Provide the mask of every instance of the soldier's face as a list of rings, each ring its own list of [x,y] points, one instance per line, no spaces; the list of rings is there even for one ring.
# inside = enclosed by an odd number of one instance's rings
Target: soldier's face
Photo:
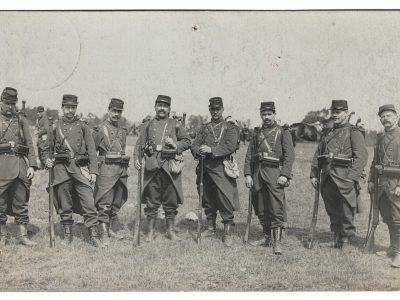
[[[224,109],[223,107],[215,107],[217,108],[212,107],[214,108],[209,108],[210,114],[211,114],[211,118],[214,120],[219,120],[222,116]]]
[[[338,125],[342,124],[346,122],[348,117],[348,111],[346,110],[339,110],[333,109],[331,112],[331,116],[334,124]]]
[[[156,103],[155,108],[155,110],[157,117],[162,118],[167,118],[170,112],[170,106],[165,103]]]
[[[75,115],[77,110],[77,106],[73,105],[66,104],[62,106],[63,114],[67,119],[72,119]]]
[[[383,111],[380,115],[380,121],[382,125],[383,125],[385,129],[390,129],[398,124],[398,115],[392,111],[388,110],[389,111]]]
[[[266,111],[262,111],[260,114],[262,120],[265,125],[270,125],[274,123],[275,121],[276,114],[271,110],[264,110]]]
[[[11,116],[15,114],[16,112],[16,103],[12,103],[6,102],[2,101],[4,102],[1,102],[1,109],[3,113],[7,116]]]
[[[122,110],[113,109],[109,109],[108,114],[109,114],[109,118],[111,122],[116,122],[121,118],[122,114]]]

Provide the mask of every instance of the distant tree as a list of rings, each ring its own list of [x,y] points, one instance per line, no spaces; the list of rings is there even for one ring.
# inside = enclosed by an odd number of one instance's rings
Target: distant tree
[[[326,118],[329,114],[329,110],[325,108],[324,108],[321,110],[311,111],[307,113],[301,122],[304,123],[308,123],[308,124],[317,122],[317,121],[321,122],[326,119]]]

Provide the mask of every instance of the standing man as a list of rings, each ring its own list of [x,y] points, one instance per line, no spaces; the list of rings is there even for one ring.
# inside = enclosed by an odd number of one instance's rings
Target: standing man
[[[368,156],[363,135],[358,127],[348,124],[348,104],[346,100],[332,100],[332,104],[330,108],[333,122],[333,127],[326,131],[322,136],[312,161],[310,177],[312,186],[317,190],[321,184],[321,193],[327,213],[330,216],[331,230],[334,234],[333,247],[343,249],[348,245],[350,238],[355,235],[354,217],[356,206],[356,187],[366,165]]]
[[[36,243],[28,239],[27,229],[27,225],[29,221],[28,210],[28,203],[30,195],[30,188],[37,164],[28,122],[22,115],[17,113],[16,104],[18,100],[16,88],[6,87],[1,94],[0,135],[0,244],[5,246],[7,237],[6,227],[7,215],[14,216],[15,223],[18,224],[19,232],[18,240],[20,244],[33,247]]]
[[[54,134],[54,145],[55,149],[54,160],[46,158],[46,166],[50,168],[54,167],[54,185],[55,206],[57,211],[60,215],[64,231],[64,239],[67,244],[72,243],[72,235],[73,213],[83,214],[85,226],[89,229],[90,243],[97,248],[103,246],[98,236],[97,229],[98,222],[97,213],[94,203],[93,193],[93,189],[98,171],[96,152],[94,141],[90,129],[85,123],[75,116],[78,104],[78,98],[74,95],[63,95],[62,104],[63,116],[55,123]]]
[[[49,122],[47,117],[44,111],[44,107],[42,106],[38,106],[37,111],[37,115],[36,130],[38,139],[37,140],[38,153],[39,159],[41,163],[41,167],[45,166],[45,155],[48,150],[47,133],[48,128],[49,126]]]
[[[384,128],[384,132],[378,135],[376,143],[378,154],[378,161],[373,161],[371,166],[368,183],[368,191],[373,194],[375,188],[379,188],[378,189],[379,200],[377,199],[379,206],[379,210],[384,222],[388,227],[390,239],[390,245],[385,254],[392,259],[391,267],[400,268],[400,174],[400,129],[398,125],[399,118],[395,107],[391,104],[380,106],[378,114],[381,122]],[[379,186],[375,187],[373,179],[376,171],[374,165],[380,165],[383,169],[392,168],[398,173],[396,174],[384,173],[379,176]],[[382,255],[382,253],[377,254]]]
[[[126,129],[121,126],[120,121],[123,110],[124,103],[121,99],[112,98],[109,104],[108,111],[108,117],[99,127],[98,131],[93,132],[96,149],[98,151],[99,171],[99,175],[96,181],[94,193],[94,197],[100,223],[102,230],[103,243],[108,245],[110,237],[119,239],[124,237],[114,232],[112,225],[113,221],[118,218],[118,213],[123,204],[127,201],[128,194],[127,181],[128,175],[127,171],[129,164],[129,156],[127,156],[125,151],[126,145],[126,137],[127,133]]]
[[[256,127],[252,138],[248,147],[245,160],[244,171],[246,186],[253,189],[253,204],[255,212],[259,219],[262,226],[265,237],[265,245],[269,246],[271,242],[271,230],[273,238],[273,254],[282,254],[281,243],[282,231],[285,226],[286,208],[284,188],[287,186],[290,179],[295,156],[291,135],[287,127],[282,127],[277,124],[276,117],[275,102],[261,102],[260,113],[262,121],[262,128]]]
[[[220,213],[224,227],[223,241],[225,246],[229,247],[233,244],[230,234],[231,226],[234,225],[234,211],[239,209],[239,200],[236,179],[227,176],[224,171],[224,160],[229,159],[236,149],[238,139],[236,127],[231,123],[224,120],[223,113],[224,112],[223,101],[221,97],[214,97],[209,100],[209,109],[212,121],[202,126],[193,143],[191,150],[194,157],[197,158],[203,156],[204,162],[204,176],[203,178],[204,192],[202,203],[207,219],[208,228],[204,235],[207,236],[215,236],[216,230],[216,222],[217,210]],[[200,177],[199,166],[197,169],[197,184],[199,184]]]
[[[174,228],[178,205],[183,203],[183,197],[181,171],[183,160],[182,152],[190,148],[190,139],[183,126],[176,120],[169,117],[171,106],[171,97],[158,94],[155,104],[155,108],[156,116],[145,125],[136,144],[134,153],[135,165],[137,169],[141,169],[141,163],[138,159],[138,146],[141,145],[144,150],[145,156],[145,166],[143,184],[143,194],[142,199],[146,206],[144,210],[148,223],[148,233],[146,241],[151,242],[154,237],[154,229],[159,207],[162,205],[164,210],[167,228],[167,237],[172,240],[181,240],[176,234]]]
[[[244,124],[242,130],[243,144],[246,145],[246,141],[248,141],[249,137],[250,134],[249,129],[246,124]]]

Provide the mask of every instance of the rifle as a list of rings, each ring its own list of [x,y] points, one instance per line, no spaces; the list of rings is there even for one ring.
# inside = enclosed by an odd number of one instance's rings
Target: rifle
[[[308,238],[306,244],[306,248],[308,249],[312,249],[314,245],[314,237],[315,231],[318,215],[319,205],[320,185],[320,168],[318,168],[318,185],[316,189],[315,190],[315,194],[313,212],[312,219],[309,232]]]
[[[22,100],[22,107],[21,112],[24,117],[26,117],[26,101],[24,100]]]
[[[140,169],[138,171],[138,180],[137,205],[136,218],[134,230],[133,232],[134,236],[134,246],[139,246],[140,244],[140,238],[141,218],[141,212],[142,192],[142,172],[143,168],[142,164],[143,156],[143,152],[142,145],[139,145],[139,150],[138,159],[141,165]]]
[[[371,200],[370,209],[369,219],[368,230],[364,247],[364,253],[374,253],[375,242],[374,237],[375,231],[379,223],[379,193],[378,189],[379,179],[378,161],[379,158],[378,153],[378,142],[374,148],[374,161],[373,170],[374,170],[373,174],[374,178],[373,177],[374,183],[374,191],[370,195]]]
[[[182,121],[182,125],[184,129],[185,128],[186,122],[186,113],[183,113]]]
[[[49,227],[50,235],[50,246],[51,248],[55,248],[55,239],[54,218],[53,212],[54,206],[54,190],[53,186],[54,180],[54,176],[53,167],[49,169],[49,223],[50,229]],[[54,140],[53,133],[53,119],[52,117],[48,117],[49,123],[48,133],[49,151],[49,158],[52,159],[54,158],[54,143],[53,138]]]
[[[203,187],[204,171],[204,157],[202,156],[201,155],[199,163],[200,165],[200,173],[199,192],[199,197],[198,212],[197,231],[197,243],[200,244],[201,242],[201,232],[202,212],[202,204],[204,185]]]
[[[248,213],[245,232],[245,233],[243,237],[243,242],[245,245],[248,241],[249,236],[250,232],[251,223],[252,215],[252,207],[253,193],[251,187],[249,190]],[[252,142],[253,151],[257,151],[258,139],[257,141],[258,133],[258,127],[255,127],[253,133],[253,144]],[[253,154],[252,156],[251,167],[251,172],[253,176],[254,169],[254,165]]]

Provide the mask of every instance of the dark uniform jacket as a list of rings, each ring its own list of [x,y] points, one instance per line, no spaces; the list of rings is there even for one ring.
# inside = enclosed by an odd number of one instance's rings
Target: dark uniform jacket
[[[212,153],[205,156],[204,161],[204,169],[221,191],[232,203],[236,210],[240,209],[239,200],[236,180],[225,175],[223,161],[235,152],[238,140],[237,131],[234,124],[232,124],[223,120],[218,124],[211,122],[203,125],[196,136],[191,148],[192,153],[195,158],[199,156],[199,150],[202,145],[208,145],[211,149]],[[199,181],[199,173],[198,177],[197,181]]]
[[[13,150],[18,143],[29,147],[29,152],[28,156],[17,156],[13,154],[0,154],[0,194],[2,194],[3,183],[7,183],[11,180],[18,178],[22,180],[28,189],[32,181],[27,179],[27,169],[30,167],[37,168],[36,158],[29,127],[28,121],[22,116],[14,116],[10,118],[0,114],[0,144],[7,144],[9,143],[14,144]]]
[[[36,128],[38,132],[37,134],[38,136],[37,146],[42,150],[46,148],[47,144],[47,133],[49,125],[49,122],[47,117],[45,116],[41,116],[37,121]]]
[[[338,166],[332,163],[332,160],[328,160],[328,163],[323,163],[321,166],[321,183],[323,185],[326,178],[329,174],[340,190],[347,191],[349,184],[349,179],[355,182],[359,181],[367,162],[368,154],[366,149],[364,137],[359,128],[353,126],[348,123],[346,123],[340,126],[332,128],[323,135],[316,151],[312,161],[310,177],[319,177],[318,172],[318,156],[320,155],[332,153],[334,157],[342,156],[353,160],[352,164],[347,167]],[[352,207],[356,207],[356,199],[346,197]]]
[[[75,179],[81,181],[81,182],[90,186],[88,179],[82,175],[81,167],[77,166],[74,158],[78,155],[88,154],[89,158],[88,172],[91,174],[98,174],[98,168],[96,151],[94,141],[89,127],[82,121],[77,118],[75,118],[71,121],[63,117],[55,123],[55,128],[53,128],[55,153],[61,153],[69,150],[65,142],[60,133],[60,130],[68,142],[73,152],[71,156],[74,157],[69,164],[55,164],[54,169],[54,185],[57,185],[71,178],[69,174],[73,174]]]
[[[289,179],[291,178],[292,167],[294,162],[295,156],[291,134],[288,130],[276,124],[272,126],[270,127],[263,127],[261,129],[256,129],[254,134],[248,147],[245,160],[244,171],[245,176],[249,175],[253,177],[254,190],[257,191],[262,187],[259,181],[259,173],[265,182],[276,182],[279,176],[284,176]],[[269,156],[280,159],[280,167],[278,168],[269,167],[268,165],[260,163],[256,155],[263,152],[269,152]],[[252,161],[254,166],[254,170],[252,170]]]
[[[375,154],[370,170],[369,177],[368,181],[373,182],[374,175],[376,171],[374,167],[375,164],[388,166],[389,165],[393,165],[400,168],[400,128],[397,126],[391,131],[384,132],[378,135],[377,139],[378,155],[378,160],[379,161],[375,162]],[[391,200],[397,199],[398,201],[399,197],[394,196],[393,191],[395,190],[396,186],[400,186],[400,176],[387,175],[386,174],[379,176],[379,198],[384,191]]]
[[[126,142],[126,137],[127,133],[126,128],[124,128],[119,125],[115,127],[108,119],[99,126],[98,131],[93,131],[93,136],[96,150],[98,151],[99,175],[96,182],[96,189],[95,194],[96,199],[100,198],[112,188],[119,179],[124,186],[126,191],[124,194],[125,202],[127,197],[127,179],[128,175],[127,170],[127,165],[105,163],[105,155],[110,152],[117,152],[123,155],[125,154]]]
[[[154,145],[153,149],[154,153],[151,155],[157,160],[158,168],[162,168],[170,177],[178,196],[178,203],[182,204],[184,199],[183,196],[183,191],[182,187],[181,174],[177,175],[170,173],[169,169],[168,160],[161,157],[161,152],[154,149],[158,144],[161,148],[163,144],[162,138],[164,132],[164,139],[168,137],[172,138],[177,146],[177,154],[181,154],[186,150],[190,148],[191,141],[184,127],[176,120],[171,118],[163,119],[159,119],[156,117],[149,122],[143,128],[135,146],[134,158],[135,162],[138,158],[138,147],[140,144],[143,148],[149,145]],[[143,191],[150,182],[155,174],[157,173],[157,170],[151,171],[147,171],[145,168],[143,182]]]

